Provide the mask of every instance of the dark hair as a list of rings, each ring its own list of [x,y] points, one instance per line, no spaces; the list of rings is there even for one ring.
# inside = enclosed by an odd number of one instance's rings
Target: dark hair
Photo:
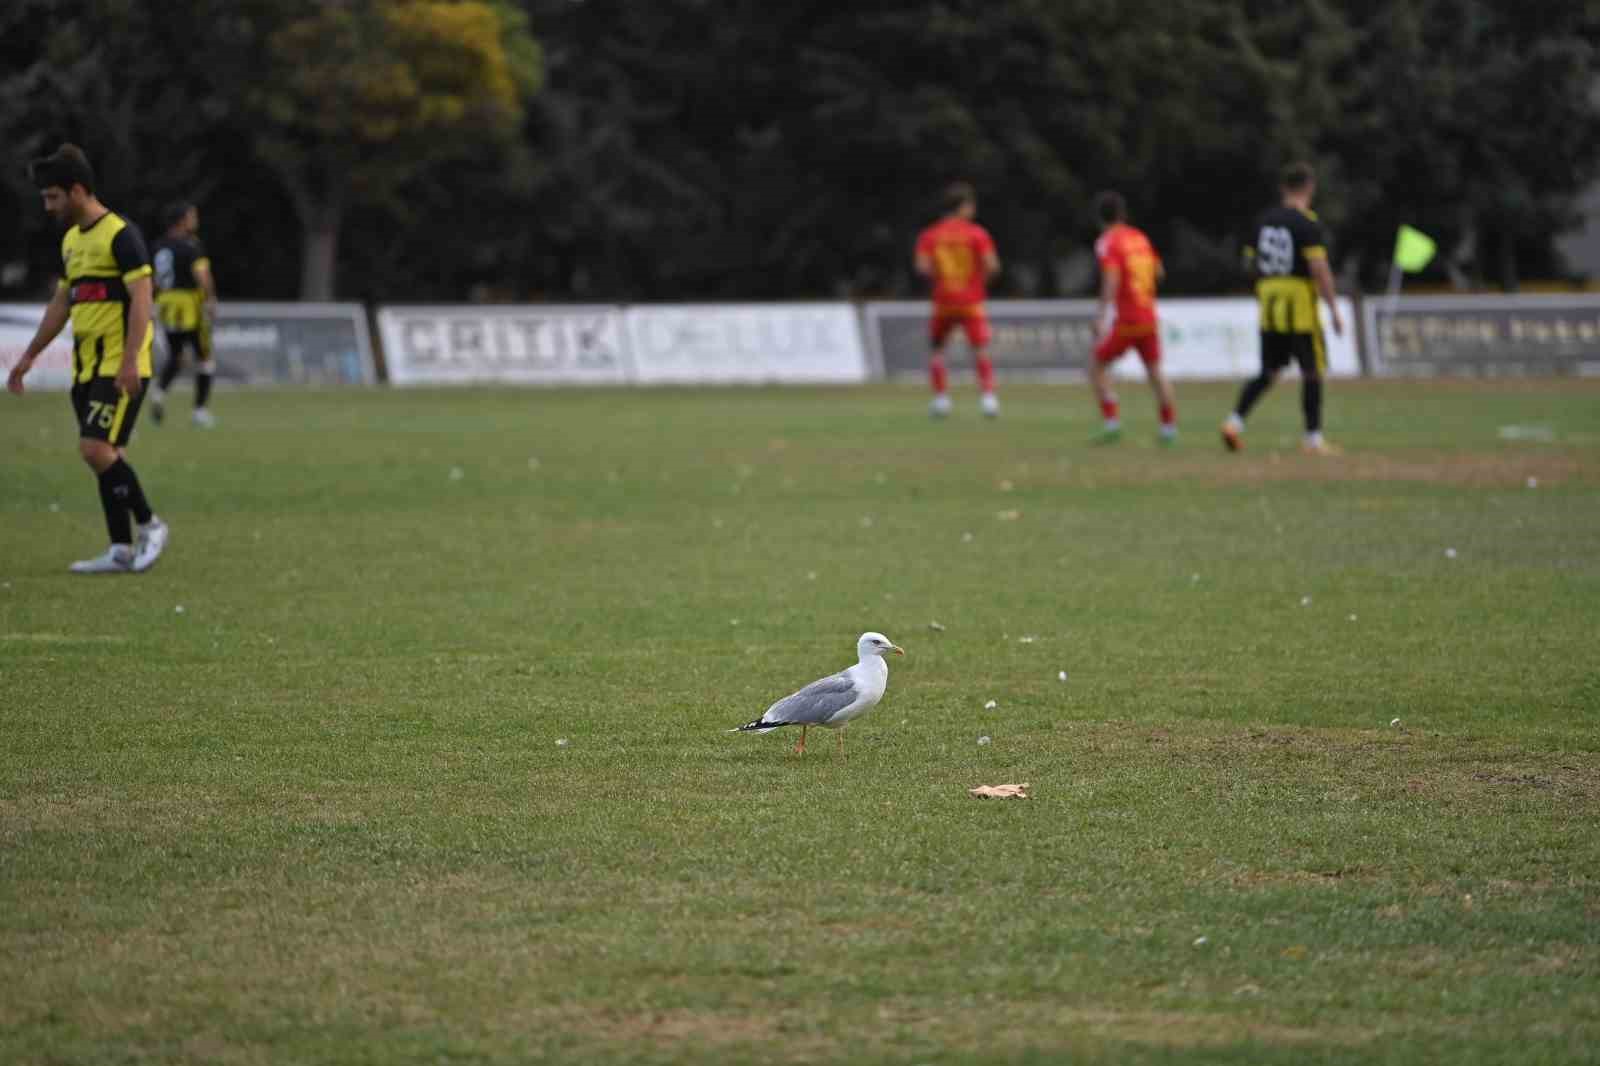
[[[161,217],[163,229],[170,229],[184,220],[188,213],[193,209],[194,205],[188,201],[174,201],[165,206],[162,211]]]
[[[1126,220],[1127,215],[1125,199],[1119,192],[1112,190],[1101,191],[1095,198],[1094,205],[1097,217],[1104,225]]]
[[[947,212],[954,212],[969,203],[976,203],[977,196],[975,188],[968,182],[958,181],[950,184],[944,190],[943,197],[944,207]]]
[[[1311,165],[1305,162],[1295,162],[1284,167],[1280,174],[1280,187],[1286,192],[1301,192],[1310,186],[1315,180],[1315,172]]]
[[[30,165],[31,178],[37,188],[42,190],[56,186],[69,191],[74,184],[82,185],[87,193],[94,193],[94,174],[86,155],[78,146],[65,142],[50,155],[33,161]]]

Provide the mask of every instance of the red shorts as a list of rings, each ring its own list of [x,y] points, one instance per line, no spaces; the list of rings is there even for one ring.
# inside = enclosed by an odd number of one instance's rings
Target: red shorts
[[[935,348],[941,347],[951,332],[958,327],[964,330],[969,343],[974,350],[984,349],[990,342],[992,334],[986,312],[982,307],[972,308],[936,308],[930,320],[929,329],[930,341]]]
[[[1117,322],[1093,352],[1096,361],[1101,364],[1108,364],[1118,359],[1130,348],[1137,349],[1141,360],[1148,369],[1160,364],[1161,352],[1159,332],[1155,323],[1127,325]]]

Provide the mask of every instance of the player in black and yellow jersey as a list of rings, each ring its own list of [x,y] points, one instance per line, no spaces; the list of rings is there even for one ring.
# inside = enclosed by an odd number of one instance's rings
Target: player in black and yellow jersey
[[[1318,295],[1328,304],[1334,334],[1342,334],[1343,326],[1328,258],[1326,231],[1310,207],[1316,189],[1314,173],[1310,165],[1299,163],[1285,167],[1280,180],[1281,204],[1264,212],[1257,221],[1252,243],[1244,249],[1247,265],[1255,276],[1260,318],[1261,372],[1244,386],[1234,410],[1221,426],[1222,441],[1231,452],[1241,449],[1245,417],[1290,361],[1298,364],[1302,377],[1302,404],[1305,424],[1304,451],[1327,455],[1337,451],[1321,435],[1322,379],[1326,369],[1326,352],[1317,306]]]
[[[160,556],[168,537],[167,527],[152,511],[124,450],[137,419],[143,387],[151,372],[151,261],[138,228],[105,207],[95,195],[93,170],[83,152],[74,145],[62,145],[55,153],[32,164],[32,176],[48,214],[68,227],[62,242],[63,276],[34,337],[9,373],[8,389],[21,394],[24,377],[39,354],[71,319],[75,370],[70,395],[79,430],[79,454],[95,473],[111,545],[103,555],[72,564],[73,573],[142,572]],[[141,526],[135,543],[133,521]]]
[[[157,314],[167,339],[168,356],[150,396],[151,416],[160,424],[164,415],[166,393],[179,372],[186,352],[194,358],[196,383],[192,422],[207,429],[216,423],[207,405],[216,368],[211,342],[217,297],[210,261],[198,239],[199,210],[187,201],[170,205],[164,213],[165,236],[155,245],[153,258]]]

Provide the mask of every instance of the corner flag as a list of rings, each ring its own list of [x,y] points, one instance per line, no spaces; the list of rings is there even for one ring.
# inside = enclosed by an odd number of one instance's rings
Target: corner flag
[[[1408,225],[1402,224],[1397,233],[1393,261],[1404,272],[1418,272],[1424,269],[1433,258],[1436,251],[1436,243],[1431,237]]]

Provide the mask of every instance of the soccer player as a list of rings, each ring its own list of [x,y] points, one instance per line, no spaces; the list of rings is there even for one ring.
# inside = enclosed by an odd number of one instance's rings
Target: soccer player
[[[143,572],[156,562],[168,540],[168,528],[151,509],[124,450],[137,420],[143,387],[151,372],[151,262],[140,230],[97,200],[93,171],[83,151],[67,143],[50,155],[33,163],[30,172],[48,214],[68,227],[62,242],[64,275],[45,311],[41,325],[8,376],[8,389],[21,395],[24,377],[37,357],[71,319],[75,374],[70,396],[79,430],[79,452],[96,476],[111,545],[103,555],[71,564],[75,573]],[[132,525],[135,520],[141,528],[135,544]]]
[[[1102,230],[1094,248],[1102,276],[1097,316],[1102,325],[1101,338],[1093,354],[1090,375],[1105,423],[1095,441],[1109,444],[1121,438],[1118,401],[1110,383],[1110,365],[1131,349],[1137,350],[1158,403],[1161,444],[1172,444],[1177,436],[1174,393],[1161,368],[1161,354],[1155,296],[1157,285],[1165,274],[1161,260],[1144,232],[1128,224],[1124,198],[1115,191],[1101,192],[1094,205]]]
[[[218,301],[209,259],[197,238],[199,223],[198,208],[187,202],[170,204],[164,213],[165,236],[156,244],[153,257],[157,313],[167,338],[168,356],[150,399],[152,416],[158,424],[164,419],[166,393],[181,369],[186,351],[195,359],[195,393],[192,420],[195,425],[211,429],[216,422],[207,405],[216,368],[212,352],[211,334]]]
[[[1260,318],[1261,368],[1259,375],[1244,385],[1234,409],[1220,427],[1223,443],[1230,452],[1242,449],[1246,416],[1277,376],[1292,360],[1300,367],[1305,434],[1301,448],[1309,454],[1334,455],[1338,450],[1324,440],[1322,432],[1322,378],[1326,368],[1326,353],[1317,306],[1318,294],[1327,303],[1334,333],[1342,336],[1343,326],[1328,258],[1325,229],[1310,208],[1317,187],[1311,165],[1297,162],[1284,168],[1280,180],[1281,203],[1259,216],[1253,242],[1244,249],[1245,261],[1255,275]]]
[[[995,391],[993,365],[988,353],[991,332],[985,306],[987,283],[1001,268],[994,241],[984,228],[973,221],[977,210],[977,197],[972,185],[960,181],[949,186],[944,193],[945,216],[922,231],[915,245],[915,270],[932,281],[932,314],[930,320],[930,378],[934,394],[929,413],[938,419],[951,411],[943,349],[952,330],[961,327],[972,350],[981,391],[980,408],[985,416],[998,417],[999,407]]]

